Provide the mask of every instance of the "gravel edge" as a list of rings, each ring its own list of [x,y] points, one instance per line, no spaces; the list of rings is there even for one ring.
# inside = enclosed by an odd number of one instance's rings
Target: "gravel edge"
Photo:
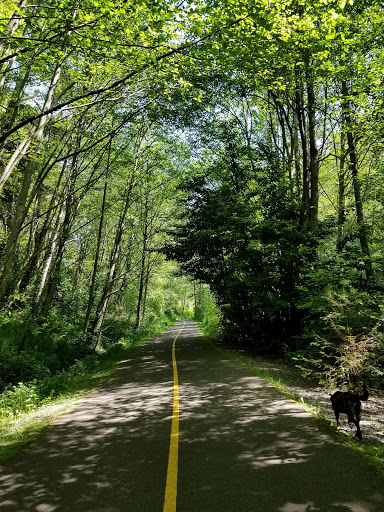
[[[278,388],[292,396],[294,400],[300,403],[315,415],[327,420],[336,428],[336,422],[330,399],[330,393],[336,391],[320,385],[303,377],[299,369],[280,360],[272,360],[256,356],[251,356],[240,350],[232,350],[218,344],[217,345],[250,366],[261,376],[265,378]],[[360,422],[364,445],[370,445],[384,450],[384,391],[375,389],[369,388],[369,398],[366,402],[362,402],[362,417]],[[349,438],[355,437],[355,426],[352,430],[348,424],[346,414],[341,414],[340,419],[340,425],[338,430]]]

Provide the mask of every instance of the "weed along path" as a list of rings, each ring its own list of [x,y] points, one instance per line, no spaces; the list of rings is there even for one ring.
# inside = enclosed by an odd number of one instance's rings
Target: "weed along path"
[[[193,321],[180,322],[136,351],[129,360],[122,362],[108,380],[45,430],[41,436],[8,462],[0,471],[0,511],[19,512],[29,511],[44,512],[384,512],[384,478],[380,476],[358,456],[328,433],[328,428],[243,365],[203,340]]]

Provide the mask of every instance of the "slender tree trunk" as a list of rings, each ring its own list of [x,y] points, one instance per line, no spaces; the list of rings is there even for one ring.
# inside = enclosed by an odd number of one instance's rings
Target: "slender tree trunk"
[[[37,123],[20,143],[16,149],[5,167],[1,176],[0,177],[0,192],[11,174],[21,161],[28,153],[31,147],[33,148],[37,147],[43,136],[45,127],[48,123],[49,119],[49,115],[42,115],[37,122]],[[61,61],[56,65],[42,110],[42,114],[50,110],[54,102],[54,98],[61,75],[63,65],[68,56],[66,44],[64,40],[63,45],[63,56]],[[77,12],[77,8],[75,8],[72,13],[72,18],[75,19]],[[65,36],[66,41],[72,30],[68,30]]]
[[[58,243],[60,225],[62,213],[62,207],[61,207],[57,217],[50,245],[49,246],[49,251],[44,267],[39,287],[35,301],[34,309],[34,313],[36,314],[42,302],[43,298],[44,291],[46,290],[46,285],[49,273],[50,273],[53,262],[54,256],[56,252]]]
[[[65,245],[69,237],[74,217],[79,206],[80,202],[72,197],[66,202],[66,210],[64,220],[58,240],[57,251],[51,267],[49,275],[46,281],[45,287],[42,293],[42,299],[38,305],[37,309],[41,311],[41,317],[44,318],[48,315],[49,311],[55,297],[60,278],[60,272],[65,250]]]
[[[146,313],[147,299],[148,290],[150,274],[151,273],[150,262],[150,257],[148,257],[147,260],[146,272],[144,286],[144,294],[143,301],[142,314],[142,318],[145,318]]]
[[[142,307],[144,292],[145,283],[146,261],[146,245],[144,242],[141,264],[139,284],[138,301],[137,300],[136,317],[134,329],[136,330],[140,328],[141,318]]]
[[[143,124],[143,129],[140,133],[135,154],[135,162],[130,176],[128,179],[124,193],[123,205],[123,209],[121,213],[117,227],[111,254],[109,267],[102,293],[96,312],[95,317],[92,323],[91,332],[96,339],[93,348],[96,348],[101,335],[101,330],[107,308],[110,298],[113,293],[113,288],[115,281],[121,253],[121,245],[123,236],[126,217],[131,204],[131,196],[136,183],[136,177],[139,167],[139,163],[141,156],[141,150],[144,139],[146,129]]]
[[[298,197],[300,197],[302,193],[302,181],[301,172],[300,159],[299,150],[298,127],[298,120],[296,110],[293,114],[293,128],[292,141],[294,158],[295,176],[295,183]]]
[[[96,342],[93,348],[95,349],[100,338],[102,325],[103,324],[109,301],[112,294],[112,289],[117,273],[118,264],[120,256],[120,247],[121,235],[119,232],[116,237],[110,262],[110,265],[106,281],[101,298],[99,302],[94,320],[92,324],[92,330],[91,328],[92,335],[96,337]],[[120,231],[120,226],[117,230]]]
[[[76,292],[78,291],[81,280],[83,274],[84,264],[86,260],[87,256],[89,252],[89,245],[90,241],[88,237],[85,237],[80,243],[76,265],[76,269],[73,273],[72,280],[71,291],[70,295],[73,302],[76,297]]]
[[[17,78],[15,88],[8,104],[4,116],[4,120],[1,129],[4,131],[11,129],[16,119],[19,110],[20,104],[27,82],[29,78],[32,67],[33,59],[31,59],[27,66],[27,68],[24,73],[23,78]],[[0,152],[7,142],[5,140],[0,146]]]
[[[0,56],[3,57],[7,51],[7,40],[11,38],[17,29],[19,25],[20,21],[20,10],[24,9],[27,3],[27,0],[20,0],[18,3],[18,10],[16,10],[10,19],[6,28],[3,34],[4,38],[0,44]]]
[[[373,271],[366,224],[365,222],[363,208],[363,203],[361,195],[361,188],[358,170],[358,162],[353,131],[351,112],[349,97],[349,93],[346,81],[342,81],[343,111],[345,118],[346,131],[350,166],[355,200],[355,206],[358,229],[359,239],[362,252],[364,256],[364,260],[366,276],[369,281],[373,278]]]
[[[17,203],[17,207],[6,249],[4,259],[0,268],[0,305],[4,305],[4,299],[7,294],[7,289],[12,278],[11,273],[14,258],[16,251],[18,239],[22,225],[26,217],[28,210],[27,206],[28,200],[28,194],[36,165],[36,160],[32,157],[27,160],[24,172],[24,177],[21,189]],[[13,169],[25,154],[33,140],[35,145],[38,145],[43,136],[43,131],[47,120],[44,117],[40,119],[32,138],[27,136],[21,144],[23,151],[16,150],[17,157],[11,159],[13,165],[7,165],[0,179],[0,190],[1,190]],[[56,67],[44,105],[44,109],[50,108],[61,72],[61,64]]]
[[[96,336],[98,341],[100,335],[102,326],[107,309],[108,304],[117,273],[120,256],[120,247],[123,235],[125,221],[131,202],[131,194],[135,184],[135,177],[137,168],[136,164],[135,167],[128,182],[124,196],[124,207],[119,220],[110,259],[110,263],[108,272],[103,290],[92,326],[91,331],[93,336]]]
[[[36,274],[42,266],[45,259],[46,248],[50,241],[49,240],[48,234],[54,221],[54,211],[53,207],[59,195],[59,190],[66,168],[66,161],[62,167],[62,168],[49,204],[48,210],[53,209],[45,215],[45,219],[42,228],[36,232],[34,249],[30,257],[24,264],[17,276],[17,287],[22,291],[24,290],[34,274]],[[63,207],[60,207],[56,222],[58,222]],[[53,233],[57,233],[59,223],[53,229]],[[48,250],[52,250],[50,246]]]
[[[24,173],[24,177],[16,205],[16,212],[14,217],[12,223],[3,260],[0,269],[0,306],[4,305],[4,301],[8,295],[8,290],[11,285],[13,264],[16,252],[18,239],[22,226],[27,214],[27,210],[26,206],[34,167],[34,161],[29,160]]]
[[[51,251],[50,262],[48,270],[45,274],[45,278],[40,287],[39,293],[35,303],[34,311],[36,315],[40,314],[43,318],[46,317],[55,295],[60,275],[60,270],[65,248],[65,244],[69,236],[74,216],[81,201],[74,198],[74,194],[78,162],[78,155],[74,155],[66,185],[63,191],[63,195],[67,198],[64,204],[65,210],[64,218],[60,228],[57,226],[56,232],[58,232],[57,241],[57,247],[55,251]],[[61,220],[59,215],[58,220]]]
[[[293,189],[292,160],[292,154],[289,142],[288,140],[287,131],[291,132],[291,128],[287,122],[287,116],[284,107],[278,102],[276,97],[273,95],[274,101],[275,109],[280,128],[281,134],[281,139],[282,149],[281,151],[283,164],[284,176],[284,180],[287,175],[289,186],[290,196],[293,197]]]
[[[27,63],[22,76],[17,76],[15,80],[15,86],[10,99],[4,113],[4,120],[1,127],[1,132],[6,132],[11,129],[15,122],[17,117],[21,101],[28,81],[31,73],[34,61],[39,52],[36,50]],[[9,61],[6,72],[5,72],[0,80],[0,92],[4,86],[5,80],[7,73],[12,67],[17,57],[15,57]],[[39,37],[43,37],[46,25],[45,20],[40,31]],[[6,139],[0,145],[0,155],[2,154],[3,150],[7,143]],[[24,36],[28,29],[28,24],[24,31]]]
[[[294,197],[295,191],[300,186],[297,181],[296,163],[296,159],[297,131],[297,125],[295,125],[296,117],[295,112],[293,112],[293,122],[291,122],[290,115],[290,108],[288,103],[287,107],[287,111],[282,107],[282,117],[283,125],[285,125],[289,133],[289,137],[284,133],[283,138],[284,136],[285,141],[284,145],[286,149],[286,157],[288,176],[289,176],[290,192],[291,199],[295,198]]]
[[[102,204],[101,209],[99,226],[98,233],[95,256],[94,263],[92,271],[91,279],[91,283],[89,292],[89,296],[87,308],[83,329],[85,334],[88,330],[90,317],[95,297],[95,293],[96,281],[99,265],[100,252],[104,222],[105,208],[107,191],[108,183],[108,176],[110,153],[111,148],[109,148],[107,168],[104,185]]]
[[[44,115],[39,121],[36,127],[22,140],[5,167],[0,179],[0,191],[4,186],[4,185],[13,171],[22,159],[28,152],[31,144],[37,145],[43,137],[44,128],[48,121],[48,117]],[[56,90],[61,73],[62,67],[62,63],[59,63],[56,68],[51,83],[44,105],[43,110],[48,110],[51,106],[53,101],[53,97]]]
[[[309,167],[308,148],[305,119],[303,103],[303,98],[302,81],[300,72],[296,67],[296,79],[295,102],[296,113],[300,137],[302,153],[302,201],[304,212],[304,216],[302,220],[302,225],[309,223],[309,215],[308,215],[310,203],[309,188]]]
[[[315,96],[311,74],[307,69],[307,90],[308,112],[309,151],[309,180],[310,186],[309,209],[309,218],[311,231],[317,228],[318,222],[319,185],[319,162],[317,145],[316,140],[316,130],[315,107]]]
[[[146,265],[147,253],[147,243],[148,221],[148,197],[146,197],[143,223],[143,242],[141,263],[138,298],[136,314],[136,320],[134,328],[136,330],[140,327],[141,317],[142,304],[144,292],[145,284]]]
[[[345,220],[345,191],[346,187],[345,182],[345,135],[342,127],[340,138],[340,155],[339,159],[338,180],[338,219],[337,223],[338,227],[337,234],[337,251],[340,252],[342,248],[342,242],[344,234]]]

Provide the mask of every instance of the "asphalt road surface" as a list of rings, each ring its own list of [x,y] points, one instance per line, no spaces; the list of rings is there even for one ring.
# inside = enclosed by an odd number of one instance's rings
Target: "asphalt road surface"
[[[194,322],[188,320],[175,343],[179,385],[179,423],[177,477],[177,512],[384,512],[384,480],[358,456],[328,433],[327,428],[303,409],[292,402],[245,366],[203,340]],[[32,443],[2,467],[0,474],[0,512],[173,512],[164,508],[174,395],[174,377],[172,359],[172,345],[184,322],[177,322],[174,326],[137,350],[129,360],[122,362],[106,382],[83,399],[67,413],[57,419]]]

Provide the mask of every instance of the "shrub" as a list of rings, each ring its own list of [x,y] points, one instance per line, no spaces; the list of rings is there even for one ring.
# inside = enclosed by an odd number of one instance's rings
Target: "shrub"
[[[22,413],[31,411],[39,406],[41,402],[41,397],[36,380],[28,384],[26,384],[21,382],[0,394],[0,418],[7,418],[11,416],[16,416]]]
[[[330,384],[335,386],[344,385],[348,387],[363,379],[369,380],[373,384],[379,384],[384,374],[384,337],[382,331],[384,320],[381,316],[378,297],[365,291],[360,291],[352,287],[344,287],[342,291],[338,292],[328,289],[322,296],[316,299],[316,303],[323,301],[326,314],[313,320],[307,331],[307,336],[311,339],[306,347],[287,355],[307,375],[316,374],[320,382]]]

